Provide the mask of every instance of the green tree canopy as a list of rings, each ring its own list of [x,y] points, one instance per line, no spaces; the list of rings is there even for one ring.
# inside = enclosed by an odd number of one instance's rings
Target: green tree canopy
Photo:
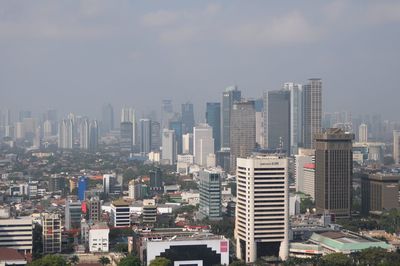
[[[58,255],[47,255],[43,257],[35,260],[30,263],[29,262],[29,266],[56,266],[54,265],[61,266],[66,266],[67,264],[66,260],[62,257]]]
[[[168,259],[161,257],[157,257],[157,258],[151,261],[149,265],[150,266],[172,266],[172,262]]]
[[[100,264],[104,266],[110,264],[111,262],[109,258],[104,256],[103,256],[101,257],[100,257],[98,261]]]
[[[321,261],[321,265],[332,266],[348,266],[353,264],[352,259],[346,255],[342,253],[331,253],[333,254],[329,254],[322,257]]]
[[[128,256],[122,259],[121,260],[118,264],[118,266],[141,266],[141,263],[138,257],[132,255],[128,255]]]

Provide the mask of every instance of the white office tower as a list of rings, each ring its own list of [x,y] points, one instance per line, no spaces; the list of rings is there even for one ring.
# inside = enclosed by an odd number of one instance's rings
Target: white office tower
[[[394,130],[393,133],[393,158],[395,162],[395,164],[399,164],[400,162],[400,130]]]
[[[194,148],[193,146],[194,154],[195,164],[205,167],[207,166],[207,156],[210,154],[214,154],[214,140],[212,136],[212,129],[209,125],[205,124],[198,124],[198,125],[194,127],[193,139],[194,141]]]
[[[302,125],[303,117],[303,112],[302,85],[290,82],[284,83],[283,88],[285,90],[289,90],[290,92],[290,150],[290,154],[297,154],[299,145],[301,145],[302,141],[302,137],[303,123]]]
[[[65,119],[60,122],[59,126],[58,139],[58,145],[60,149],[72,149],[73,147],[74,124],[74,123],[72,119]]]
[[[121,123],[126,122],[131,122],[133,127],[132,131],[132,135],[133,145],[136,145],[136,121],[135,110],[132,108],[122,108],[121,113]]]
[[[359,142],[363,143],[367,143],[368,141],[368,129],[367,124],[364,124],[364,123],[359,126]]]
[[[89,121],[88,119],[84,119],[81,121],[80,128],[80,149],[84,150],[88,150],[89,149],[89,145],[90,131]]]
[[[264,113],[262,112],[257,112],[255,113],[256,121],[256,143],[262,148],[266,148],[265,141],[265,134],[264,117]]]
[[[14,136],[16,140],[21,139],[23,139],[25,137],[24,124],[21,122],[16,122],[14,128],[15,128],[14,132]]]
[[[305,192],[304,181],[304,166],[307,164],[314,163],[315,161],[315,150],[313,149],[308,149],[300,148],[298,149],[298,153],[299,154],[295,155],[295,171],[296,191],[299,192]]]
[[[43,127],[43,136],[45,140],[49,139],[52,135],[52,122],[50,120],[46,120],[45,122],[44,120]]]
[[[162,162],[163,164],[172,165],[176,163],[177,149],[177,144],[174,130],[164,129],[163,128],[162,139]]]
[[[252,263],[262,256],[279,256],[282,260],[286,260],[288,256],[288,219],[289,205],[288,182],[288,161],[286,157],[274,155],[254,155],[247,158],[238,158],[236,171],[237,175],[237,195],[235,231],[236,241],[236,256],[248,263]]]
[[[128,185],[128,189],[129,197],[130,199],[135,200],[135,180],[133,179],[129,181]]]
[[[191,133],[187,133],[182,136],[182,149],[183,147],[182,153],[185,154],[193,154],[193,134]]]

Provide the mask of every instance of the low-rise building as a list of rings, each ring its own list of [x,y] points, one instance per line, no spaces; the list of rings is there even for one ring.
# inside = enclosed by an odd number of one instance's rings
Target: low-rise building
[[[110,230],[106,224],[104,223],[100,223],[94,225],[90,227],[89,232],[89,248],[90,252],[109,252],[109,234]]]

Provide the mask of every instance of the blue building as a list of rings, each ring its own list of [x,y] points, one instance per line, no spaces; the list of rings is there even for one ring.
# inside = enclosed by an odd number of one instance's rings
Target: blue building
[[[78,197],[80,201],[86,200],[85,199],[85,191],[87,190],[88,184],[88,178],[85,176],[80,176],[78,180]]]
[[[206,107],[206,122],[213,130],[214,145],[214,149],[216,152],[220,150],[221,146],[221,104],[218,102],[207,102]]]

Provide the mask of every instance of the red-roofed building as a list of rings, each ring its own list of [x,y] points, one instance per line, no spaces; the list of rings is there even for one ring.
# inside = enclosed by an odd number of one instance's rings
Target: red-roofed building
[[[26,265],[27,263],[25,256],[20,253],[15,249],[7,248],[0,248],[0,265],[6,265],[4,266],[11,265],[17,266],[22,265]]]

